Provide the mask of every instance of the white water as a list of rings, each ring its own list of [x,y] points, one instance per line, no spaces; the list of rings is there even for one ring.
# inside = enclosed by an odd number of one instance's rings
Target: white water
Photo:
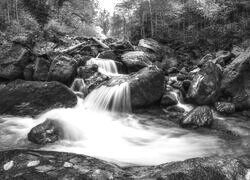
[[[116,64],[114,60],[103,59],[95,58],[91,58],[88,62],[87,60],[87,65],[91,65],[95,64],[98,65],[98,71],[101,73],[109,76],[110,75],[115,76],[113,75],[118,75],[118,70]]]
[[[191,111],[193,108],[191,105],[187,104],[185,104],[182,96],[179,92],[178,94],[178,91],[171,91],[170,93],[174,95],[176,98],[178,103],[177,106],[185,110],[186,113],[187,111],[187,113]]]

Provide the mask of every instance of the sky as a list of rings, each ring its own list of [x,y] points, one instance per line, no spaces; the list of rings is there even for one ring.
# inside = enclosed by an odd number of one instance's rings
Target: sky
[[[116,4],[118,1],[119,0],[99,0],[99,4],[102,9],[106,9],[107,10],[112,14],[114,10],[114,8]]]

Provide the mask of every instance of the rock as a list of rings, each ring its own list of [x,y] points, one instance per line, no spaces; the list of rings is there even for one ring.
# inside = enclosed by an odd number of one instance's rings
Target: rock
[[[183,81],[189,79],[188,76],[189,75],[179,74],[177,76],[177,80],[179,81]]]
[[[151,54],[139,51],[130,51],[132,52],[128,52],[122,55],[121,60],[127,67],[129,73],[136,72],[147,66],[151,65],[155,58],[155,56],[151,55]]]
[[[169,92],[165,92],[161,100],[161,105],[166,106],[173,106],[178,104],[178,101],[174,95]]]
[[[80,66],[85,66],[87,61],[91,59],[93,57],[89,56],[82,56],[79,54],[78,54],[74,56],[74,58],[77,62],[77,65]]]
[[[111,163],[87,156],[68,153],[43,151],[25,150],[10,150],[0,152],[0,167],[9,167],[7,168],[0,168],[0,179],[53,179],[57,180],[62,179],[70,179],[75,180],[79,179],[94,180],[118,179],[116,180],[149,179],[184,180],[244,180],[248,180],[249,175],[250,155],[234,156],[217,156],[202,158],[195,158],[177,162],[172,162],[156,166],[147,166],[143,167],[137,166],[125,167],[123,168]],[[31,162],[41,162],[34,165],[36,166],[26,166]]]
[[[163,58],[162,62],[162,66],[165,71],[167,71],[172,68],[177,68],[178,64],[178,61],[176,57],[170,56],[165,55]]]
[[[185,92],[187,93],[190,86],[191,85],[191,81],[189,80],[184,80],[182,83],[182,87]]]
[[[35,35],[31,34],[22,34],[17,36],[16,36],[12,38],[12,42],[15,44],[20,45],[27,48],[32,49],[34,47],[35,43],[33,36]]]
[[[75,77],[77,72],[77,61],[72,58],[65,56],[57,56],[52,62],[49,72],[49,78],[48,76],[49,81],[58,81],[68,85],[71,84]]]
[[[215,104],[215,108],[218,112],[228,114],[233,114],[235,111],[235,105],[233,103],[223,102],[216,102]]]
[[[226,67],[223,73],[223,76],[221,84],[221,88],[223,92],[223,94],[228,96],[232,98],[232,102],[236,105],[236,109],[240,110],[249,109],[250,107],[250,88],[249,84],[250,70],[250,49],[249,47],[246,51],[239,56]]]
[[[125,41],[118,41],[113,43],[109,45],[111,48],[112,49],[116,52],[120,53],[121,52],[130,51],[134,51],[134,48],[132,44],[128,41],[124,40]]]
[[[150,67],[148,67],[143,69],[137,73],[129,77],[129,82],[131,94],[131,103],[133,108],[145,107],[153,104],[159,101],[163,95],[165,89],[164,78],[164,74],[161,70],[154,66]]]
[[[213,60],[214,58],[215,57],[211,54],[209,54],[205,55],[200,61],[199,60],[198,67],[201,67],[208,62]]]
[[[74,93],[64,85],[58,82],[36,82],[17,80],[8,84],[0,89],[0,114],[4,114],[22,116],[28,115],[33,116],[37,115],[45,111],[53,108],[66,107],[72,107],[76,105],[77,99]]]
[[[90,45],[86,45],[88,46],[85,46],[82,48],[81,49],[79,53],[81,53],[79,54],[83,56],[87,56],[96,57],[99,53],[98,48],[94,46]]]
[[[103,83],[109,80],[110,78],[107,76],[98,72],[99,73],[95,73],[94,75],[87,79],[85,81],[86,84],[88,89],[88,93],[89,93],[95,89]]]
[[[190,86],[188,91],[187,98],[191,100],[199,105],[204,105],[214,103],[217,99],[219,95],[220,91],[220,87],[221,83],[222,73],[218,66],[211,62],[207,62],[202,68],[195,76]]]
[[[142,39],[139,41],[138,48],[143,51],[146,52],[155,54],[157,57],[157,61],[160,61],[161,63],[163,56],[164,52],[164,48],[156,41],[150,38],[146,38],[148,39]]]
[[[232,54],[236,57],[237,57],[246,50],[244,50],[244,49],[238,46],[236,46],[234,45],[231,51]]]
[[[28,65],[31,61],[31,56],[30,52],[21,46],[19,45],[14,45],[9,49],[5,51],[6,52],[0,54],[0,78],[9,79],[9,80],[22,79],[23,77],[23,71],[27,64]]]
[[[104,59],[108,59],[115,60],[115,61],[119,59],[118,58],[114,51],[115,50],[107,50],[109,51],[104,51],[99,54],[98,58]]]
[[[51,63],[52,62],[48,59],[44,57],[37,57],[35,64],[34,72],[33,77],[34,80],[37,81],[47,81],[48,79],[49,71]]]
[[[46,121],[41,124],[40,124],[33,128],[31,130],[28,134],[28,140],[36,144],[43,145],[50,143],[53,143],[57,141],[61,138],[63,138],[63,131],[61,127],[59,122],[55,120],[47,119]]]
[[[187,115],[181,122],[181,125],[184,126],[201,127],[207,127],[212,125],[213,119],[213,115],[211,109],[207,106],[201,106],[194,109],[189,113]]]
[[[98,72],[98,66],[95,64],[92,65],[82,66],[77,69],[77,77],[79,77],[85,80],[89,78],[94,75],[94,74]]]
[[[33,81],[34,67],[35,69],[34,64],[30,64],[28,65],[24,68],[23,74],[24,80],[29,81]]]
[[[178,68],[174,67],[170,68],[167,70],[167,74],[175,74],[179,72]]]

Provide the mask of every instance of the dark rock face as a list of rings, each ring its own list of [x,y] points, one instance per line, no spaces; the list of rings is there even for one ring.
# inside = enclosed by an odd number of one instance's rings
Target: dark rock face
[[[0,78],[8,79],[10,80],[14,80],[19,78],[23,78],[23,71],[26,65],[28,65],[31,60],[30,57],[31,56],[30,52],[21,46],[19,45],[13,45],[12,47],[2,54],[0,54]]]
[[[132,52],[128,52],[122,55],[122,62],[126,65],[129,72],[129,73],[136,72],[147,66],[152,65],[152,61],[156,60],[155,59],[155,56],[151,54],[139,51],[130,51]]]
[[[104,180],[115,179],[119,180],[146,179],[152,179],[181,180],[241,180],[249,178],[249,172],[248,168],[250,164],[250,157],[247,155],[236,157],[229,156],[221,157],[197,158],[179,162],[173,162],[157,166],[139,167],[134,167],[122,168],[116,165],[90,157],[86,156],[67,153],[25,150],[13,150],[9,151],[0,152],[0,179],[53,179],[57,180],[62,179],[69,179],[76,180],[80,179],[93,180]]]
[[[161,100],[161,105],[166,106],[170,106],[177,105],[178,102],[175,96],[169,92],[165,92]]]
[[[117,60],[117,56],[113,50],[111,50],[107,51],[101,52],[99,56],[98,57],[98,58],[105,59]]]
[[[115,42],[109,45],[111,48],[111,49],[115,50],[115,52],[121,53],[127,51],[133,51],[134,49],[133,45],[128,41],[118,41],[116,42]]]
[[[233,114],[235,111],[235,105],[233,103],[223,102],[216,102],[215,104],[215,108],[218,112],[228,114]]]
[[[35,82],[18,80],[8,84],[0,89],[0,114],[19,115],[17,116],[30,115],[37,115],[45,111],[53,108],[64,107],[72,107],[76,105],[77,99],[74,93],[64,85],[58,82]]]
[[[32,81],[33,79],[34,69],[34,67],[35,69],[34,64],[30,64],[25,67],[23,72],[24,80],[28,81]]]
[[[31,129],[31,130],[28,134],[28,140],[36,144],[43,145],[56,142],[58,139],[63,137],[63,132],[60,126],[60,123],[55,120],[47,119],[46,121]]]
[[[77,76],[85,80],[89,78],[94,75],[94,74],[98,72],[98,67],[95,63],[94,65],[84,66],[79,67],[77,70]]]
[[[36,81],[47,81],[48,79],[49,71],[51,63],[50,60],[43,57],[38,57],[36,60],[34,71],[33,78]]]
[[[213,115],[211,109],[207,106],[200,106],[202,107],[198,107],[193,110],[181,121],[181,125],[184,126],[200,127],[204,127],[209,126],[212,124],[213,120]]]
[[[52,62],[49,72],[49,78],[48,76],[49,81],[58,81],[68,85],[71,84],[73,80],[76,75],[77,67],[77,63],[75,59],[67,57],[68,56],[57,56]]]
[[[198,66],[199,67],[201,67],[208,62],[213,60],[214,58],[212,54],[208,54],[206,55],[199,61]]]
[[[222,73],[218,66],[212,63],[213,62],[207,62],[202,68],[200,72],[196,74],[189,88],[188,92],[187,97],[196,103],[200,105],[204,105],[212,103],[214,103],[217,99],[219,95],[220,91],[220,87],[221,83]]]
[[[249,81],[250,73],[250,49],[249,47],[246,51],[239,56],[231,63],[226,67],[223,73],[223,77],[222,81],[221,86],[223,93],[227,95],[232,98],[232,102],[236,105],[236,109],[243,110],[241,109],[246,109],[250,108],[250,85]]]
[[[143,69],[137,73],[129,77],[129,82],[131,93],[131,99],[132,107],[135,108],[140,107],[144,107],[152,104],[158,101],[159,101],[163,94],[165,89],[165,82],[164,73],[156,67],[152,66],[153,67],[148,67]]]
[[[167,71],[172,68],[176,68],[178,65],[178,61],[175,57],[169,56],[164,56],[162,62],[162,70],[163,68],[166,72]]]
[[[157,61],[161,61],[164,53],[164,48],[156,41],[150,38],[146,38],[148,39],[142,39],[139,41],[138,48],[143,51],[146,52],[150,53],[154,53],[157,57]]]

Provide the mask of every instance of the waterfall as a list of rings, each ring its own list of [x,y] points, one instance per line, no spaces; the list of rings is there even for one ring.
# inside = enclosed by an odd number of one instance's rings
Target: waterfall
[[[93,58],[88,61],[87,60],[87,65],[91,65],[95,64],[98,65],[99,68],[98,69],[99,72],[106,75],[118,75],[118,69],[116,64],[114,60],[102,59],[97,58]]]
[[[88,95],[84,101],[84,107],[87,109],[96,110],[100,110],[116,112],[131,112],[131,108],[130,91],[129,84],[125,82],[125,83],[120,84],[110,87],[106,86],[102,86],[94,90]]]
[[[176,99],[178,103],[177,106],[184,109],[186,113],[187,112],[190,112],[193,108],[191,105],[187,104],[184,103],[183,97],[181,93],[179,91],[175,90],[173,91],[170,92],[170,93],[175,96]]]

